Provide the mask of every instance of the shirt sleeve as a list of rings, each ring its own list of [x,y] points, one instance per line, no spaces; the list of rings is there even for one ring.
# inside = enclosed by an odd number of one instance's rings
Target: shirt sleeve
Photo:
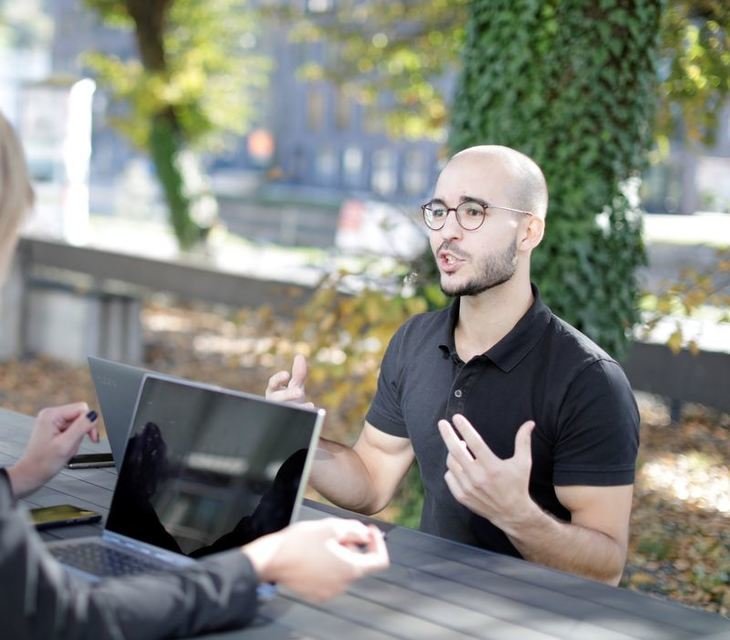
[[[635,465],[639,443],[639,415],[632,389],[621,367],[613,360],[600,360],[593,363],[580,372],[572,382],[561,405],[554,455],[553,481],[555,485],[614,486],[634,483]]]
[[[249,559],[239,549],[211,556],[192,567],[163,574],[152,574],[109,580],[91,584],[73,578],[48,554],[41,539],[31,527],[23,510],[15,506],[7,476],[0,473],[0,616],[4,637],[23,639],[138,639],[187,636],[207,631],[241,627],[255,615],[257,578]]]
[[[381,363],[376,392],[366,417],[367,422],[378,429],[390,435],[401,437],[408,437],[407,431],[401,407],[399,382],[402,365],[401,354],[404,329],[402,326],[391,340],[387,348]]]

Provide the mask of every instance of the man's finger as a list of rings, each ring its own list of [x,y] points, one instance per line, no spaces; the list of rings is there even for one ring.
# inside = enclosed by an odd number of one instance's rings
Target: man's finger
[[[514,458],[517,460],[526,461],[531,463],[531,435],[535,425],[535,421],[527,421],[520,426],[515,438],[515,447]]]
[[[303,387],[305,383],[307,374],[307,362],[305,357],[298,353],[293,359],[291,379],[288,386],[290,387],[294,386]]]
[[[456,500],[462,504],[466,497],[466,491],[456,475],[451,471],[447,471],[447,473],[443,476],[449,490]]]
[[[460,475],[465,473],[462,465],[451,455],[451,454],[447,455],[446,463],[447,469],[451,471],[455,475]]]
[[[492,451],[467,419],[462,414],[455,414],[452,420],[455,428],[465,441],[469,449],[475,458],[486,463],[492,463],[501,460]]]
[[[269,379],[266,391],[269,392],[273,392],[278,391],[286,387],[290,377],[290,373],[287,371],[279,371],[271,376]]]
[[[462,467],[473,461],[473,457],[465,447],[448,421],[443,419],[438,422],[438,426],[441,436],[445,443],[449,453]]]

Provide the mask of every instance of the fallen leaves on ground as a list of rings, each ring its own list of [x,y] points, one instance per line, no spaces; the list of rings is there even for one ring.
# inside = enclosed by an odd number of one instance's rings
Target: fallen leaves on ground
[[[664,406],[648,396],[639,398],[642,419],[641,444],[631,523],[631,534],[628,560],[622,584],[629,588],[667,597],[727,616],[730,612],[730,440],[730,416],[693,405],[686,407],[680,424],[671,424]]]

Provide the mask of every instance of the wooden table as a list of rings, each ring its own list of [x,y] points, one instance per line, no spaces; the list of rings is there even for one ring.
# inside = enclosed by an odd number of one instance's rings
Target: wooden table
[[[347,593],[324,605],[310,605],[285,593],[263,605],[254,624],[246,629],[207,637],[279,640],[319,638],[337,640],[345,639],[426,638],[430,639],[487,638],[502,640],[565,640],[694,639],[730,639],[730,621],[725,618],[627,590],[607,586],[511,558],[441,539],[412,530],[380,523],[387,532],[392,565],[388,571],[355,583]],[[64,470],[26,502],[28,506],[43,506],[68,502],[106,513],[116,478],[115,469]],[[26,416],[0,410],[0,465],[10,464],[22,453],[33,420]],[[99,533],[101,527],[87,525],[54,529],[47,537],[71,537]],[[321,518],[329,513],[352,515],[343,511],[308,502],[303,511],[302,518]],[[102,450],[106,446],[85,444],[83,450]]]

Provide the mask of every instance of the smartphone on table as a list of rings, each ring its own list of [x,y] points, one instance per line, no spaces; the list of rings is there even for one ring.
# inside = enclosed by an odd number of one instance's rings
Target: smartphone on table
[[[89,468],[95,468],[110,467],[114,465],[114,461],[111,452],[105,453],[78,454],[70,458],[66,466],[70,469]]]
[[[46,507],[41,507],[30,509],[31,519],[37,530],[41,530],[59,526],[92,523],[101,521],[101,514],[91,510],[85,509],[69,504],[63,504]]]

